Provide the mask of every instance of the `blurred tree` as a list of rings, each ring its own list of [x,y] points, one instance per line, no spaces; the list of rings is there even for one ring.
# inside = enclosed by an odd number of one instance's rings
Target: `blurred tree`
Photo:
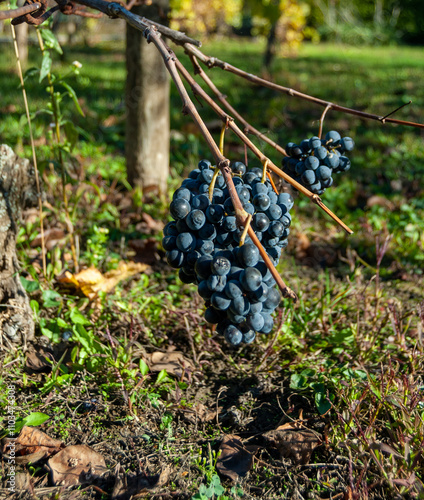
[[[140,31],[133,28],[127,24],[126,30],[126,65],[127,69],[126,92],[126,144],[125,149],[128,181],[134,186],[139,186],[144,189],[154,187],[165,192],[167,179],[169,174],[169,137],[170,131],[169,108],[169,97],[170,85],[168,73],[163,63],[162,57],[154,46],[147,43]],[[132,10],[135,14],[146,17],[162,24],[168,24],[169,0],[155,0],[155,2],[144,6],[136,6]]]

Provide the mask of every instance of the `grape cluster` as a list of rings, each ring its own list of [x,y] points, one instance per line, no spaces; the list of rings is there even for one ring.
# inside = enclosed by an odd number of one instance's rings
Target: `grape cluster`
[[[294,143],[288,143],[286,147],[286,151],[289,156],[285,157],[282,163],[283,171],[292,177],[298,182],[315,194],[321,195],[325,190],[333,184],[332,174],[342,172],[349,170],[351,163],[345,153],[352,151],[354,147],[354,141],[349,137],[343,137],[336,131],[329,131],[323,140],[317,137],[313,137],[304,140],[298,145]]]
[[[174,268],[179,268],[179,277],[185,283],[197,283],[200,296],[206,301],[205,319],[208,323],[217,324],[217,330],[232,345],[253,342],[257,333],[270,333],[273,326],[273,319],[271,315],[280,302],[281,298],[274,279],[250,237],[246,236],[244,244],[239,246],[243,228],[237,227],[234,207],[223,177],[220,171],[216,179],[211,201],[209,196],[210,186],[215,171],[209,161],[202,160],[183,182],[180,188],[175,191],[169,210],[174,221],[168,223],[164,229],[163,247],[166,251],[167,262]],[[293,205],[292,197],[287,193],[276,194],[269,181],[262,182],[262,170],[257,168],[247,170],[243,162],[234,162],[231,166],[234,184],[240,200],[246,212],[252,215],[251,225],[274,265],[278,263],[282,250],[286,246],[291,222],[290,210]]]

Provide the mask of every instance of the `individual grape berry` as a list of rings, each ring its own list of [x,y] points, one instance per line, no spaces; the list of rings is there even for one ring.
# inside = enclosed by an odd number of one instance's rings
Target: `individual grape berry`
[[[309,140],[310,149],[312,150],[317,148],[321,146],[321,140],[319,137],[315,136],[313,138],[312,136]]]
[[[186,284],[193,283],[196,281],[196,276],[192,274],[187,272],[184,268],[180,268],[178,273],[181,281]]]
[[[206,220],[206,218],[204,212],[198,209],[194,209],[196,210],[192,210],[187,216],[186,219],[186,223],[189,228],[194,231],[196,231],[200,229],[205,224]]]
[[[207,285],[211,291],[216,292],[222,292],[224,289],[226,285],[226,276],[219,276],[211,274],[207,279]]]
[[[224,332],[224,336],[227,342],[234,346],[235,346],[239,345],[242,341],[243,340],[243,336],[241,332],[236,326],[232,325],[228,325],[225,329]]]
[[[264,320],[264,325],[261,329],[257,330],[261,333],[267,334],[270,333],[273,327],[273,319],[271,315],[269,313],[261,312],[261,314]]]
[[[270,222],[268,217],[263,213],[257,212],[252,218],[252,225],[255,231],[265,231],[268,229]]]
[[[211,166],[211,162],[205,159],[202,159],[198,164],[198,169],[201,171],[207,169],[209,169]]]
[[[222,205],[212,204],[207,207],[206,212],[206,217],[210,223],[216,224],[222,220],[225,214],[224,208]]]
[[[243,331],[242,332],[242,342],[246,344],[252,343],[255,339],[256,337],[256,333],[254,330],[250,329],[249,330]]]
[[[231,267],[231,263],[230,262],[227,258],[219,256],[215,256],[212,261],[211,265],[211,269],[212,273],[221,276],[227,275],[230,271]]]
[[[283,213],[282,209],[279,205],[275,204],[271,204],[267,211],[266,210],[266,214],[270,220],[275,220],[280,219]],[[277,200],[278,202],[278,197]]]
[[[258,289],[262,282],[262,276],[259,270],[253,267],[248,267],[242,271],[240,275],[240,281],[244,290],[248,292],[254,291]]]
[[[165,236],[162,240],[162,245],[164,249],[164,250],[168,251],[172,250],[176,248],[176,237],[174,236]]]
[[[163,231],[164,236],[178,236],[179,232],[177,228],[176,223],[175,221],[170,221],[172,222],[167,223]]]
[[[213,240],[216,236],[216,231],[215,227],[211,224],[209,223],[205,223],[202,228],[198,231],[198,235],[200,239],[207,240]]]
[[[179,250],[185,253],[195,249],[196,245],[196,239],[192,234],[188,232],[184,232],[179,234],[176,239],[176,245]]]
[[[214,292],[212,296],[211,297],[211,303],[214,308],[218,310],[223,311],[229,308],[231,303],[231,299],[230,299],[222,292]]]
[[[325,159],[327,157],[328,153],[327,149],[325,147],[321,146],[317,148],[313,150],[313,152],[316,158],[321,161]]]
[[[198,285],[198,292],[199,294],[205,301],[210,299],[214,292],[211,291],[207,285],[207,281],[205,280],[201,280]]]
[[[211,255],[202,255],[197,261],[195,265],[195,271],[197,276],[199,280],[204,280],[208,279],[211,274],[211,263],[213,259]]]
[[[197,239],[196,242],[196,250],[202,255],[211,254],[214,250],[214,244],[212,240],[207,240]]]
[[[210,184],[212,180],[214,173],[214,171],[210,169],[205,169],[203,170],[202,170],[199,176],[199,180],[200,180],[205,183]]]
[[[200,172],[200,169],[195,169],[190,172],[188,177],[193,180],[197,180]]]
[[[264,308],[273,310],[279,305],[281,298],[279,291],[275,288],[270,288],[268,291],[268,295],[265,301],[263,306]]]
[[[264,323],[264,318],[258,311],[257,313],[249,314],[246,319],[246,323],[248,327],[255,331],[260,331],[262,327],[263,329]],[[261,308],[262,310],[262,305]]]
[[[229,309],[235,314],[245,316],[249,313],[250,309],[250,303],[248,299],[244,296],[243,295],[232,299],[231,298]]]
[[[172,217],[176,220],[182,219],[187,216],[191,209],[189,202],[186,199],[182,198],[178,198],[174,200],[173,200],[170,205],[170,212]]]
[[[191,205],[193,209],[198,209],[204,211],[205,211],[208,206],[210,205],[210,201],[207,195],[205,194],[201,194],[193,197],[192,202],[191,200]]]
[[[253,244],[248,243],[240,247],[236,257],[238,261],[242,267],[255,267],[259,260],[259,256],[260,256],[258,248]]]
[[[326,144],[332,146],[330,147],[335,147],[339,145],[341,140],[341,135],[336,131],[330,131],[326,134],[325,139]]]
[[[237,280],[228,280],[226,284],[224,291],[228,298],[233,299],[237,298],[243,295],[243,291],[240,282]]]
[[[192,196],[191,192],[189,189],[181,187],[176,190],[173,195],[173,200],[180,199],[184,199],[188,201],[190,201],[190,200]]]
[[[280,193],[278,197],[278,202],[281,206],[281,204],[288,206],[287,207],[290,211],[294,204],[294,201],[292,197],[289,193]]]
[[[237,226],[236,221],[236,217],[234,216],[226,216],[223,221],[223,229],[228,232],[232,232],[236,230]]]
[[[184,253],[177,249],[176,249],[166,252],[165,257],[169,265],[174,268],[178,268],[182,266],[184,261]]]
[[[315,170],[319,167],[320,163],[319,159],[315,156],[308,156],[304,161],[305,167],[306,169]]]
[[[340,156],[339,160],[339,165],[337,171],[342,172],[348,171],[351,165],[350,159],[344,156]]]
[[[334,169],[338,167],[339,163],[339,157],[338,155],[334,153],[330,153],[325,159],[324,162],[326,166],[332,169]]]
[[[354,142],[352,138],[348,137],[343,137],[341,140],[341,148],[343,152],[347,151],[348,152],[352,151],[354,148]]]
[[[316,181],[316,176],[314,171],[312,170],[306,170],[303,174],[301,178],[302,179],[302,183],[309,186],[314,184]]]
[[[246,167],[244,163],[237,161],[231,165],[231,169],[234,174],[239,175],[244,175],[246,172]]]
[[[332,170],[324,165],[322,165],[317,169],[316,174],[317,180],[322,181],[324,181],[330,178],[331,178]]]
[[[205,311],[204,316],[206,321],[211,324],[216,324],[223,320],[223,314],[219,311],[217,310],[213,307],[208,307]]]
[[[270,225],[269,232],[272,236],[279,238],[283,235],[284,229],[284,225],[278,220],[273,220]]]

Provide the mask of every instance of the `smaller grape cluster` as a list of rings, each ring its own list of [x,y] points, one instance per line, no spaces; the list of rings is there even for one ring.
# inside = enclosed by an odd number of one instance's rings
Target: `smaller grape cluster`
[[[174,194],[170,207],[170,213],[174,220],[165,225],[163,243],[167,261],[173,267],[179,269],[179,277],[185,283],[197,283],[199,294],[206,302],[205,318],[208,323],[217,324],[217,330],[232,345],[253,342],[257,333],[270,333],[273,326],[272,314],[280,302],[281,298],[274,279],[250,237],[246,236],[244,244],[239,246],[243,229],[237,226],[234,207],[222,174],[218,172],[211,200],[209,195],[210,187],[215,171],[209,161],[203,159]],[[262,182],[262,170],[257,168],[247,170],[243,162],[234,162],[231,166],[234,184],[240,200],[246,212],[252,215],[251,225],[274,265],[278,263],[282,250],[287,244],[291,220],[290,211],[294,202],[288,193],[276,194],[269,180]]]
[[[302,185],[314,193],[320,195],[324,193],[325,189],[332,186],[333,182],[332,174],[343,172],[349,170],[351,163],[345,153],[352,151],[354,147],[354,141],[349,137],[343,137],[336,131],[329,131],[323,140],[316,136],[304,140],[298,145],[291,142],[287,144],[286,151],[289,156],[285,157],[282,163],[283,171],[292,177]]]

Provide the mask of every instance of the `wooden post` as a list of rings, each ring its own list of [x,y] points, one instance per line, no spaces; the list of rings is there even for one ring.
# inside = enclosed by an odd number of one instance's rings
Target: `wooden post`
[[[170,130],[169,113],[169,90],[170,86],[169,77],[161,56],[153,44],[148,44],[141,32],[127,25],[126,38],[126,60],[127,70],[126,93],[126,144],[125,148],[128,179],[131,185],[146,188],[156,188],[163,192],[166,188],[166,184],[169,173],[169,134]],[[167,14],[169,7],[169,0],[159,0],[148,6],[137,6],[133,8],[132,12],[163,24],[167,24]]]

